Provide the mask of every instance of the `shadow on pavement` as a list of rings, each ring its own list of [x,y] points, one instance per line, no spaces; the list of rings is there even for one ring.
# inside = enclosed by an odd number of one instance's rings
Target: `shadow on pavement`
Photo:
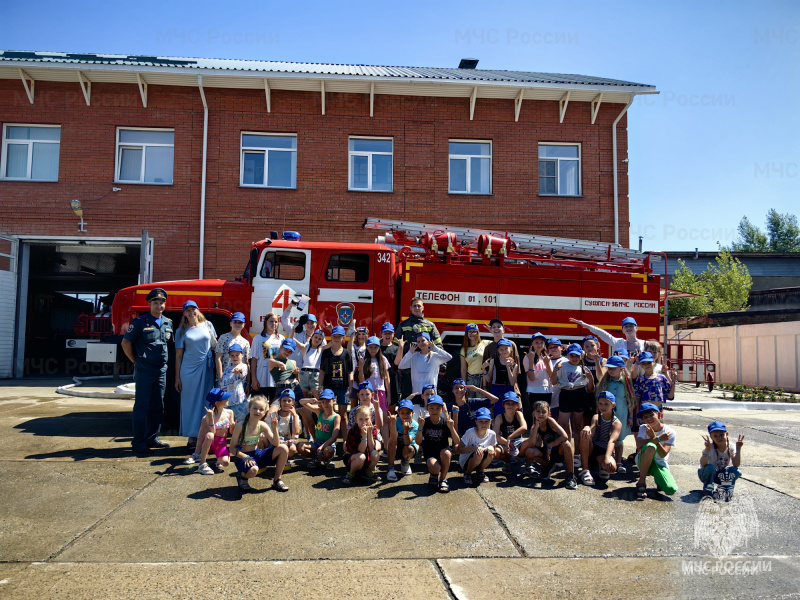
[[[25,459],[43,460],[50,459],[69,458],[75,461],[83,461],[93,459],[113,460],[134,457],[140,457],[146,459],[152,459],[150,464],[154,466],[166,465],[170,467],[174,466],[174,459],[185,454],[182,448],[161,449],[148,458],[134,453],[130,446],[117,447],[119,448],[89,448],[72,449],[43,453],[27,455]]]
[[[24,433],[40,436],[55,437],[99,437],[106,438],[127,437],[131,435],[131,414],[115,412],[77,412],[59,416],[34,418],[14,426]]]

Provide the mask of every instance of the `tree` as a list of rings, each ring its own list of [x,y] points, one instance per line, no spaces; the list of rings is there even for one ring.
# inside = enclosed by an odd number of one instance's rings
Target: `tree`
[[[738,231],[739,239],[732,243],[731,250],[737,252],[764,252],[768,251],[768,245],[767,236],[757,227],[752,224],[745,215],[738,225]]]
[[[767,214],[767,233],[769,237],[769,250],[773,252],[800,252],[800,230],[796,216],[789,213],[781,214],[774,209],[771,209]]]
[[[678,260],[679,266],[669,283],[672,289],[698,294],[698,297],[672,300],[669,304],[670,317],[684,317],[701,315],[710,312],[729,312],[746,310],[749,293],[752,286],[752,279],[746,266],[731,255],[729,250],[723,248],[716,259],[716,264],[709,263],[705,272],[696,275],[690,271],[682,260]]]

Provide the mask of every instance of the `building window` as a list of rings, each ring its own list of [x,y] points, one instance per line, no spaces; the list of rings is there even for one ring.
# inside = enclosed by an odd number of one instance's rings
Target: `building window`
[[[58,176],[60,141],[60,126],[14,125],[5,125],[3,129],[2,152],[0,171],[3,179],[39,181],[58,181]]]
[[[355,191],[379,191],[392,192],[392,182],[393,142],[391,138],[380,139],[376,138],[349,138],[349,189]]]
[[[369,281],[369,274],[370,254],[335,254],[330,257],[326,273],[326,281],[351,282],[365,282]]]
[[[276,188],[296,188],[297,136],[293,135],[242,133],[241,150],[240,185],[245,186]]]
[[[158,129],[129,129],[117,128],[116,174],[115,181],[121,183],[173,184],[174,145],[174,130]]]
[[[260,272],[260,276],[265,279],[302,280],[305,278],[306,254],[297,252],[270,251],[265,253]]]
[[[539,195],[576,196],[581,195],[580,180],[580,145],[570,144],[539,144]]]
[[[449,141],[449,193],[477,194],[491,194],[491,142],[457,141]]]

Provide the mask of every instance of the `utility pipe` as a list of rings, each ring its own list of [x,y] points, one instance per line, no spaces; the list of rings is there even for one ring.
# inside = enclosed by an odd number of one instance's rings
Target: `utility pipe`
[[[614,121],[612,127],[612,154],[613,176],[614,212],[614,243],[619,245],[619,222],[618,179],[617,137],[617,124],[630,107],[635,97],[635,94],[631,94],[627,103],[623,109]]]
[[[208,115],[208,107],[202,83],[202,75],[198,75],[198,85],[204,109],[203,138],[201,193],[200,226],[199,251],[199,279],[204,279],[204,231],[205,227],[206,183],[207,151]]]

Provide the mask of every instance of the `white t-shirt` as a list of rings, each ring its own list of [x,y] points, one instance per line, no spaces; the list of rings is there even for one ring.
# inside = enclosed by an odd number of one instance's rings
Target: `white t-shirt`
[[[319,369],[320,365],[322,349],[322,343],[318,348],[314,349],[306,348],[306,352],[302,356],[302,362],[296,364],[301,364],[301,368],[308,368]]]
[[[674,447],[676,436],[675,431],[669,427],[662,424],[662,429],[655,434],[661,439],[661,445],[665,446],[669,445]],[[668,461],[670,454],[668,454],[664,457],[662,457],[656,452],[654,459],[656,463],[662,466],[668,467]],[[637,437],[648,441],[651,441],[646,431],[644,423],[640,428]],[[668,437],[666,439],[662,439],[665,433]]]
[[[550,382],[550,377],[547,372],[544,361],[540,359],[533,367],[534,380],[532,382],[527,376],[528,373],[531,369],[529,358],[530,354],[526,354],[523,359],[523,365],[526,375],[527,387],[527,392],[532,393],[551,393],[552,389]]]
[[[583,365],[580,363],[576,365],[572,364],[568,359],[564,360],[562,368],[558,370],[558,377],[557,379],[559,387],[566,389],[570,389],[587,385],[588,381],[586,377],[583,373]]]
[[[467,430],[461,439],[464,446],[467,447],[475,445],[481,448],[488,448],[496,445],[497,441],[495,432],[490,428],[485,437],[480,438],[477,433],[477,429],[474,427]],[[459,462],[463,469],[471,455],[472,454],[461,454],[459,457]]]
[[[256,376],[260,387],[275,387],[275,383],[270,373],[268,358],[274,358],[279,354],[282,341],[285,339],[283,335],[273,335],[267,338],[261,333],[254,337],[251,352],[251,357],[257,358]]]
[[[403,357],[398,369],[411,369],[412,391],[417,393],[421,393],[425,385],[431,384],[436,385],[438,381],[439,366],[451,360],[452,356],[441,348],[431,345],[430,351],[426,356],[418,352],[407,352]]]
[[[736,454],[736,447],[729,444],[727,451],[720,452],[715,448],[713,446],[709,453],[709,459],[707,464],[715,466],[718,472],[722,471],[728,467],[733,466],[733,459]]]

